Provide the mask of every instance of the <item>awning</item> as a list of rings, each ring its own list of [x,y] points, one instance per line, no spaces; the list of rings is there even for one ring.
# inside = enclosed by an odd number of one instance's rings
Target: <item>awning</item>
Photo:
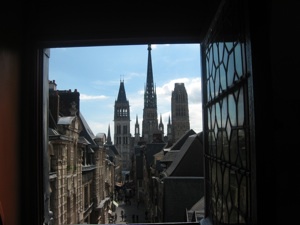
[[[106,198],[100,202],[100,203],[97,208],[102,208],[106,202],[111,198],[108,197]]]
[[[115,186],[120,187],[124,186],[123,185],[123,183],[117,182],[116,181]]]
[[[113,201],[113,204],[117,207],[120,205],[115,201]]]

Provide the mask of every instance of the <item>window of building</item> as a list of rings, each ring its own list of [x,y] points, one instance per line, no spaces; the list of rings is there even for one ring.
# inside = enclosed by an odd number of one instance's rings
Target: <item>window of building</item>
[[[204,112],[204,129],[207,133],[204,141],[206,152],[205,158],[207,167],[207,175],[206,200],[208,217],[212,218],[215,223],[226,223],[230,224],[237,223],[249,223],[256,206],[251,204],[256,202],[251,199],[252,194],[251,191],[256,189],[253,183],[252,168],[248,167],[255,165],[255,161],[251,161],[250,150],[255,148],[249,144],[255,140],[250,140],[249,129],[252,129],[253,121],[249,121],[249,114],[253,113],[252,103],[248,101],[250,93],[253,89],[249,90],[249,77],[248,69],[252,65],[246,63],[249,58],[249,53],[245,44],[247,41],[243,36],[229,37],[229,41],[220,41],[218,37],[222,37],[222,27],[228,25],[221,23],[222,19],[219,19],[215,28],[221,31],[216,33],[202,43],[205,47],[202,56],[204,62],[206,75],[203,81],[205,89],[203,93],[205,105]],[[232,10],[237,11],[235,5],[232,7],[227,7],[224,14],[220,13],[223,17],[238,20],[228,20],[237,22],[237,27],[244,28],[239,15],[226,14]],[[225,195],[229,196],[226,200]]]

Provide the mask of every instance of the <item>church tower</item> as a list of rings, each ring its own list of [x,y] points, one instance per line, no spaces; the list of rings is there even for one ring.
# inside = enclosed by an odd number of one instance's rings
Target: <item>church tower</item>
[[[139,142],[140,138],[140,127],[138,121],[138,116],[136,116],[135,131],[135,144],[137,144]]]
[[[172,90],[171,103],[172,131],[172,135],[173,143],[174,143],[184,134],[189,130],[190,130],[189,115],[188,102],[188,96],[185,88],[184,83],[175,83],[175,86],[173,92]]]
[[[153,139],[153,134],[159,133],[158,127],[157,108],[157,101],[156,90],[154,86],[153,79],[152,59],[151,58],[151,46],[149,43],[148,48],[148,57],[147,74],[147,78],[144,95],[144,104],[143,115],[142,132],[142,136],[143,140],[147,143],[152,143]]]
[[[129,102],[126,97],[126,94],[124,85],[124,81],[120,81],[120,84],[118,96],[116,102],[115,100],[114,113],[114,142],[115,146],[120,153],[123,167],[122,170],[130,170],[131,165],[130,160],[130,139],[131,141],[130,132],[130,111]]]

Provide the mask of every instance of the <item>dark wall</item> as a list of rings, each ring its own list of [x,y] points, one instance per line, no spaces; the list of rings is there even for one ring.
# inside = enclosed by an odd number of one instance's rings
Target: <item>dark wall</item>
[[[19,154],[19,142],[20,138],[19,131],[19,119],[18,115],[20,110],[19,103],[19,89],[20,91],[19,83],[20,63],[18,54],[14,51],[10,49],[0,49],[0,125],[0,216],[4,223],[2,224],[17,224],[21,221],[19,219],[20,210],[19,206],[21,185],[19,171],[20,167]]]
[[[169,206],[167,207],[163,207],[163,214],[164,222],[186,222],[186,217],[185,213],[187,208],[188,210],[204,196],[204,178],[196,177],[168,177],[163,180],[164,191],[163,195],[164,197],[163,201],[163,205]]]

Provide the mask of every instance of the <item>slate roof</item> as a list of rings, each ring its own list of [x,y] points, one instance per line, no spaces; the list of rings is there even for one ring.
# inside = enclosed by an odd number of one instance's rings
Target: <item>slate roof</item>
[[[72,138],[65,135],[60,134],[57,130],[50,128],[48,128],[48,132],[49,140],[61,140],[72,141]]]
[[[192,129],[188,130],[185,134],[183,134],[181,138],[180,138],[170,147],[169,148],[165,148],[165,151],[175,150],[179,150],[186,140],[190,135],[196,134],[196,132]]]
[[[110,145],[111,150],[115,153],[116,156],[120,156],[118,149],[114,146],[116,145],[112,145],[111,147]]]
[[[113,156],[120,156],[120,155],[116,147],[114,146],[116,145],[106,145],[107,147],[107,151],[106,151],[108,155]]]
[[[78,143],[82,144],[87,145],[91,144],[87,139],[82,136],[81,135],[78,139]]]
[[[184,143],[179,151],[177,151],[176,158],[175,156],[173,161],[166,170],[165,173],[169,176],[200,176],[200,177],[204,176],[203,159],[203,146],[201,136],[202,138],[202,133],[198,134],[194,134],[189,136]],[[173,150],[168,153],[175,151]]]
[[[80,132],[80,136],[83,136],[92,144],[90,145],[97,146],[96,142],[94,141],[95,137],[94,133],[92,131],[89,126],[84,117],[81,113],[80,111],[79,116],[79,117],[82,123],[82,131]]]
[[[167,162],[165,163],[173,162],[175,158],[176,158],[179,151],[180,150],[173,150],[168,152],[167,152],[161,160],[161,162]]]

